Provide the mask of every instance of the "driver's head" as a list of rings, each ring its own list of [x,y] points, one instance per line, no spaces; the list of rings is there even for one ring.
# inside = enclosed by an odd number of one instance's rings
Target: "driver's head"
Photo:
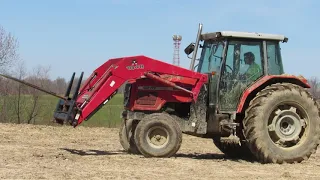
[[[253,53],[252,52],[248,52],[244,54],[244,60],[245,64],[249,64],[249,65],[253,63],[255,59],[255,57]]]

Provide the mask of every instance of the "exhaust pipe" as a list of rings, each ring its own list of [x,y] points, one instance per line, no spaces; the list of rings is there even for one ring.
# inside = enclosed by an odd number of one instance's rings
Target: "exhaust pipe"
[[[196,40],[195,47],[192,58],[190,65],[190,70],[194,71],[193,70],[197,54],[199,44],[200,38],[202,31],[202,26],[203,26],[200,22],[199,25],[198,32]]]

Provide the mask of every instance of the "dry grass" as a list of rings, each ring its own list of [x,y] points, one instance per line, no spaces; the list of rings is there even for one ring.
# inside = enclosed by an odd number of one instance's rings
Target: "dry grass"
[[[320,169],[319,152],[306,162],[300,164],[290,165],[291,164],[279,165],[271,164],[265,165],[239,160],[224,159],[223,155],[214,145],[211,140],[198,138],[184,135],[183,143],[181,148],[176,157],[163,159],[147,158],[137,155],[130,155],[123,152],[118,139],[118,129],[78,127],[74,129],[71,127],[57,127],[7,124],[0,124],[0,179],[109,179],[216,179],[320,179]]]

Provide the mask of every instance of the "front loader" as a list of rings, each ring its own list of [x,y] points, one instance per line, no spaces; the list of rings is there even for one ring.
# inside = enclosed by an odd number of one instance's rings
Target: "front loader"
[[[69,97],[74,74],[72,76],[70,84],[64,97],[60,97],[51,92],[37,88],[60,98],[54,113],[55,120],[59,123],[67,123],[75,127],[87,120],[104,105],[116,94],[119,87],[125,84],[123,108],[122,116],[123,120],[119,133],[120,142],[124,149],[130,153],[141,154],[146,157],[169,157],[174,156],[181,146],[183,133],[203,138],[210,138],[217,147],[228,156],[237,157],[250,156],[262,163],[286,163],[300,162],[309,158],[311,154],[315,152],[319,144],[320,132],[320,117],[317,103],[307,90],[310,86],[304,77],[284,74],[280,46],[280,42],[287,42],[288,38],[282,35],[225,31],[209,33],[202,33],[202,24],[200,24],[196,41],[185,48],[185,53],[191,56],[190,70],[144,56],[135,56],[110,59],[95,70],[80,88],[83,72],[72,97]],[[202,49],[197,59],[198,47]]]

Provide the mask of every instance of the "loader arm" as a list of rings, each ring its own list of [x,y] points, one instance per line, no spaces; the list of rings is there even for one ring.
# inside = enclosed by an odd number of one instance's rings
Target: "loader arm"
[[[68,104],[69,109],[63,111],[64,103],[66,103],[61,101],[58,105],[54,116],[56,120],[63,120],[59,117],[63,113],[69,113],[67,117],[69,117],[68,121],[75,127],[83,122],[83,121],[88,119],[112,98],[117,92],[118,88],[122,86],[126,81],[144,78],[149,78],[155,81],[157,81],[167,86],[170,86],[190,94],[194,102],[196,101],[201,87],[208,79],[206,74],[203,74],[192,71],[157,60],[144,56],[134,56],[130,57],[127,57],[111,59],[106,62],[94,71],[79,90],[76,101]],[[159,75],[173,75],[196,80],[195,83],[189,90],[179,86],[173,82],[160,77]]]

